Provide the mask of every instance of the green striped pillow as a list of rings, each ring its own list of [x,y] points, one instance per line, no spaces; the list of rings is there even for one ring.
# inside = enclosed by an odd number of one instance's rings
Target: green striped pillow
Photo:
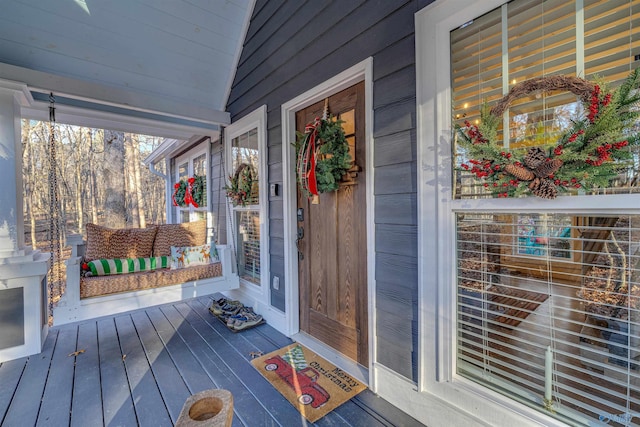
[[[88,270],[87,275],[96,276],[112,275],[154,270],[169,267],[169,257],[165,256],[160,257],[144,258],[101,259],[95,260],[88,262]]]

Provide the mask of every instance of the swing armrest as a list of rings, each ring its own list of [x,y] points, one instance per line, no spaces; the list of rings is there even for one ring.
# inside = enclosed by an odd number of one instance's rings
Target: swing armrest
[[[86,250],[86,242],[83,238],[81,234],[68,234],[67,237],[67,244],[71,247],[72,251],[71,258],[80,257],[84,257]]]

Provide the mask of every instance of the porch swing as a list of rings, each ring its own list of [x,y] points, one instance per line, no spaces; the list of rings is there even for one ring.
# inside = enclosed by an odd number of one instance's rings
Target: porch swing
[[[215,293],[239,288],[239,279],[232,267],[232,253],[230,247],[208,242],[206,219],[194,222],[154,225],[146,228],[112,229],[95,224],[86,224],[86,242],[81,234],[69,234],[66,240],[71,249],[71,256],[66,262],[66,289],[53,311],[53,323],[57,325],[84,320]],[[52,158],[53,168],[56,158]]]

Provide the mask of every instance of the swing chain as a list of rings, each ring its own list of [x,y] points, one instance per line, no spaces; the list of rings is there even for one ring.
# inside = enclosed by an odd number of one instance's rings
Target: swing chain
[[[61,244],[59,223],[60,219],[59,199],[57,169],[57,160],[55,130],[56,121],[55,116],[55,96],[50,92],[49,101],[49,177],[49,200],[50,206],[49,229],[49,236],[51,259],[51,267],[48,274],[49,296],[48,306],[49,310],[49,316],[52,316],[53,310],[54,289],[57,287],[60,291],[62,277],[61,266]]]

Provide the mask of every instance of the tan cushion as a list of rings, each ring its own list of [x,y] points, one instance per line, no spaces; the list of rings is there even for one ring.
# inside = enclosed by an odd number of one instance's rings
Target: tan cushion
[[[190,267],[177,270],[164,269],[116,275],[112,276],[100,276],[82,277],[80,280],[80,298],[86,298],[122,292],[138,291],[146,289],[151,289],[194,281],[214,277],[222,276],[222,270],[221,263],[217,262],[210,264]]]
[[[87,240],[85,260],[90,261],[96,259],[127,258],[146,258],[152,256],[153,245],[157,230],[155,226],[142,229],[130,228],[132,229],[112,229],[94,224],[86,224]]]
[[[153,256],[171,256],[171,246],[200,246],[206,244],[206,220],[178,224],[162,224],[157,226],[158,230],[153,247]]]

